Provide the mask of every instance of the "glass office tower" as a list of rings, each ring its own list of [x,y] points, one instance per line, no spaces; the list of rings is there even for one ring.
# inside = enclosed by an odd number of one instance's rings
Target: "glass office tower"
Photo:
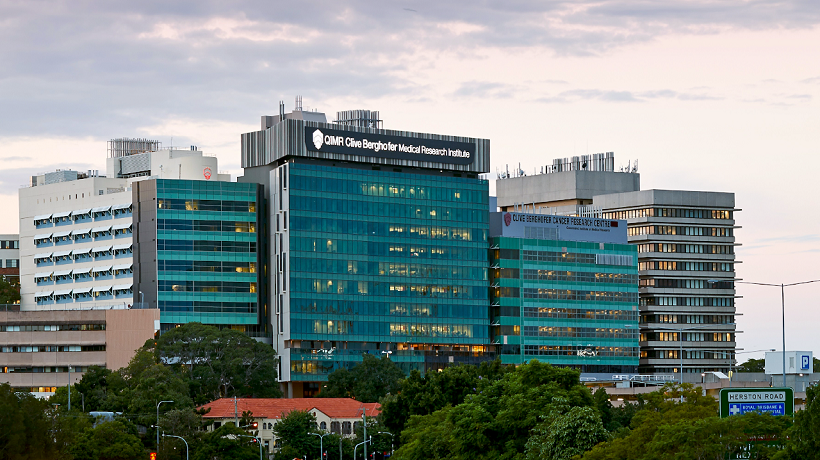
[[[260,279],[264,241],[260,238],[260,229],[264,227],[262,187],[258,184],[157,179],[133,183],[134,204],[135,284],[136,300],[160,308],[162,329],[166,330],[177,325],[193,321],[241,330],[252,336],[266,336],[263,284]]]
[[[275,346],[281,359],[280,379],[288,396],[315,396],[331,371],[356,365],[365,353],[389,357],[407,372],[415,369],[424,372],[452,364],[490,359],[487,268],[488,182],[477,176],[489,166],[489,140],[383,130],[366,126],[331,124],[301,119],[298,112],[283,117],[263,117],[263,131],[243,135],[244,180],[265,183],[269,197],[272,313]]]
[[[497,344],[502,363],[519,364],[535,359],[558,366],[576,368],[586,373],[635,373],[639,362],[638,268],[636,247],[626,243],[626,222],[587,218],[515,213],[491,213],[491,306],[493,344]]]

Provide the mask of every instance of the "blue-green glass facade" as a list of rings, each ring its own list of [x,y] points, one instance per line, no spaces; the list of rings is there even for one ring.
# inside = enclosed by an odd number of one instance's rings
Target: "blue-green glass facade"
[[[639,360],[637,248],[633,245],[500,237],[491,239],[491,309],[493,342],[497,344],[502,362],[516,365],[534,359],[560,366],[577,368],[584,372],[636,372]]]
[[[161,312],[161,322],[165,324],[181,324],[194,321],[209,324],[239,327],[244,330],[255,331],[263,322],[260,317],[260,295],[262,288],[259,281],[260,259],[260,209],[261,187],[257,184],[208,181],[173,180],[156,180],[156,254],[157,304]]]
[[[387,354],[407,372],[413,369],[425,371],[452,363],[486,359],[489,341],[487,240],[488,236],[488,182],[475,177],[460,177],[456,173],[424,174],[408,169],[401,172],[337,167],[327,165],[291,163],[287,165],[287,225],[289,267],[284,288],[288,298],[290,348],[282,361],[289,361],[290,381],[323,381],[335,368],[351,367],[362,359],[362,353]]]

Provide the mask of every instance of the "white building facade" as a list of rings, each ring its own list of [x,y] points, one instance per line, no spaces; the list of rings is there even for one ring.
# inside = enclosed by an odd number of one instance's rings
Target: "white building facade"
[[[95,170],[84,173],[69,170],[57,171],[32,177],[31,186],[19,190],[19,258],[22,310],[55,310],[101,308],[129,306],[139,301],[139,294],[133,292],[133,254],[132,183],[139,180],[159,178],[213,181],[229,181],[231,176],[217,173],[217,158],[205,155],[194,147],[189,150],[160,149],[158,141],[119,139],[109,142],[106,176],[99,176]],[[115,149],[111,146],[127,145],[129,150]]]

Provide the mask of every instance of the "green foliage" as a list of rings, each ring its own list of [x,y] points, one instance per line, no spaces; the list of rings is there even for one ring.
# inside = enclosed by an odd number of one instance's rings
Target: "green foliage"
[[[593,405],[592,394],[579,381],[579,373],[575,370],[559,368],[533,360],[496,380],[480,379],[474,393],[467,396],[461,404],[443,409],[428,416],[411,417],[407,428],[402,434],[402,442],[406,443],[397,451],[398,459],[441,458],[488,459],[523,459],[527,441],[542,416],[558,411],[568,411],[574,406],[584,407]],[[436,423],[436,427],[424,426]]]
[[[277,438],[282,440],[282,449],[287,448],[286,452],[292,452],[296,453],[295,457],[302,458],[303,454],[311,457],[317,453],[319,448],[319,439],[315,436],[308,434],[316,431],[316,421],[315,417],[312,413],[305,411],[298,411],[294,410],[284,415],[280,421],[274,425],[273,430],[274,434]],[[277,458],[283,455],[281,451]]]
[[[48,400],[49,406],[56,407],[57,413],[64,413],[68,411],[68,386],[61,386],[56,388],[55,392]],[[73,412],[80,413],[82,408],[82,397],[75,384],[71,387],[72,409]]]
[[[223,397],[241,396],[246,397],[280,397],[276,368],[277,360],[275,352],[271,347],[255,340],[240,332],[229,329],[222,329],[197,323],[188,323],[165,333],[156,341],[156,345],[153,349],[157,361],[168,365],[179,375],[185,379],[190,388],[190,395],[199,405]]]
[[[78,441],[71,447],[70,452],[75,460],[128,460],[144,458],[147,454],[141,443],[134,427],[120,421],[116,420],[103,423],[92,429],[85,431]]]
[[[328,382],[319,397],[350,397],[362,402],[377,402],[386,395],[397,392],[400,387],[399,382],[405,377],[400,368],[387,357],[379,358],[370,354],[363,354],[363,361],[349,370],[343,369],[336,370],[328,376]]]
[[[534,430],[526,445],[526,460],[538,460],[544,458],[559,460],[568,460],[589,450],[598,443],[606,440],[609,436],[596,410],[591,407],[573,407],[563,413],[555,413],[545,418]]]
[[[765,364],[765,359],[748,359],[747,361],[741,364],[736,367],[736,372],[753,372],[760,373],[764,372]]]
[[[254,460],[259,458],[259,446],[250,438],[240,436],[248,434],[245,431],[234,426],[235,424],[231,423],[222,426],[214,431],[204,434],[197,448],[193,449],[191,455],[191,460]]]
[[[748,452],[749,458],[768,459],[778,450],[777,444],[785,439],[784,435],[789,425],[788,417],[776,417],[755,413],[721,419],[717,415],[717,402],[712,396],[703,396],[701,390],[690,385],[667,384],[657,391],[644,395],[635,406],[638,410],[632,419],[630,430],[622,432],[611,440],[597,445],[583,456],[583,460],[605,460],[704,459],[717,459],[732,458],[748,447],[748,440],[755,437],[775,440],[774,446],[756,445]]]
[[[454,448],[454,440],[451,435],[452,427],[450,415],[453,407],[447,406],[428,415],[412,415],[406,423],[406,428],[402,433],[402,447],[396,451],[396,460],[450,459]]]
[[[20,286],[18,280],[8,281],[4,276],[0,276],[0,304],[10,304],[17,303],[20,299]]]
[[[81,381],[74,385],[75,389],[84,396],[85,412],[105,410],[104,404],[108,396],[109,387],[108,382],[113,372],[105,367],[95,366],[90,366],[85,372]]]
[[[189,407],[188,409],[176,409],[170,410],[161,415],[159,421],[160,430],[165,433],[171,433],[178,436],[181,436],[187,439],[192,439],[199,435],[203,424],[202,417],[199,413]]]
[[[399,383],[399,391],[393,393],[382,400],[382,410],[380,418],[390,432],[398,434],[402,432],[409,418],[414,415],[428,415],[447,406],[455,406],[462,403],[469,394],[474,393],[481,382],[487,382],[499,379],[506,373],[512,371],[514,367],[501,365],[500,359],[477,366],[467,365],[452,366],[445,368],[440,372],[429,372],[423,378],[418,371],[411,372],[410,376]]]
[[[0,385],[0,460],[32,460],[44,458],[51,458],[55,456],[55,446],[50,435],[52,425],[47,416],[49,409],[48,403],[27,393],[16,392],[6,383]]]
[[[820,457],[820,387],[816,386],[812,386],[806,389],[806,404],[805,409],[795,413],[794,420],[794,425],[786,432],[790,441],[787,445],[785,450],[779,454],[776,458],[781,459],[814,459]]]

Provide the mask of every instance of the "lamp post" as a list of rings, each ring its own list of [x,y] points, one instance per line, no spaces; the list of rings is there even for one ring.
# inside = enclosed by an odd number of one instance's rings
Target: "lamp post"
[[[654,328],[657,330],[670,330],[679,332],[678,338],[679,346],[680,368],[679,370],[680,374],[680,384],[683,385],[683,339],[682,335],[683,331],[694,330],[699,329],[710,328],[714,328],[718,326],[728,326],[735,325],[735,323],[728,323],[724,324],[711,324],[691,327],[667,328]]]
[[[362,423],[363,431],[363,439],[367,439],[366,424],[366,407],[362,407],[362,415],[363,425]],[[364,456],[365,460],[367,459],[367,443],[363,442],[363,448]],[[355,447],[354,449],[354,460],[355,460]]]
[[[247,435],[238,435],[236,436],[252,438],[256,440],[259,445],[259,448],[260,460],[263,460],[262,439],[259,437]]]
[[[775,349],[762,349],[760,350],[753,350],[749,351],[737,352],[733,355],[744,354],[761,352],[765,352],[770,351],[774,353]],[[730,389],[732,387],[733,367],[734,359],[730,359],[730,368],[729,385]]]
[[[68,376],[69,380],[68,385],[68,410],[70,413],[71,407],[71,367],[70,365],[67,367],[68,371]]]
[[[752,282],[732,280],[734,283],[756,285],[774,287],[780,287],[781,291],[781,305],[782,327],[782,359],[783,381],[783,387],[786,387],[786,348],[785,325],[785,287],[787,287],[799,285],[820,282],[820,279],[813,280],[784,284],[786,283],[777,284]],[[707,280],[707,282],[713,284],[722,280]]]
[[[181,439],[185,443],[186,447],[186,460],[190,459],[189,458],[189,447],[187,442],[184,438],[179,436],[162,434],[163,437],[169,437]]]
[[[157,403],[156,409],[157,419],[156,430],[157,450],[159,450],[159,436],[160,436],[158,423],[159,417],[159,406],[163,403],[172,403],[175,401],[167,400],[163,400]],[[186,441],[186,445],[187,447],[187,443]]]
[[[394,436],[392,433],[388,432],[383,432],[379,431],[381,432],[377,432],[377,434],[386,434],[391,436],[391,458],[394,452]]]
[[[320,437],[320,459],[323,459],[323,437],[330,434],[330,433],[321,434],[315,433],[309,433],[307,434],[314,435]]]
[[[363,445],[367,446],[365,445],[370,442],[371,442],[372,438],[372,436],[370,440],[366,440],[362,442],[355,445],[354,448],[354,454],[353,459],[355,460],[356,458],[356,454],[358,446]],[[365,448],[365,460],[366,460],[366,446]]]

